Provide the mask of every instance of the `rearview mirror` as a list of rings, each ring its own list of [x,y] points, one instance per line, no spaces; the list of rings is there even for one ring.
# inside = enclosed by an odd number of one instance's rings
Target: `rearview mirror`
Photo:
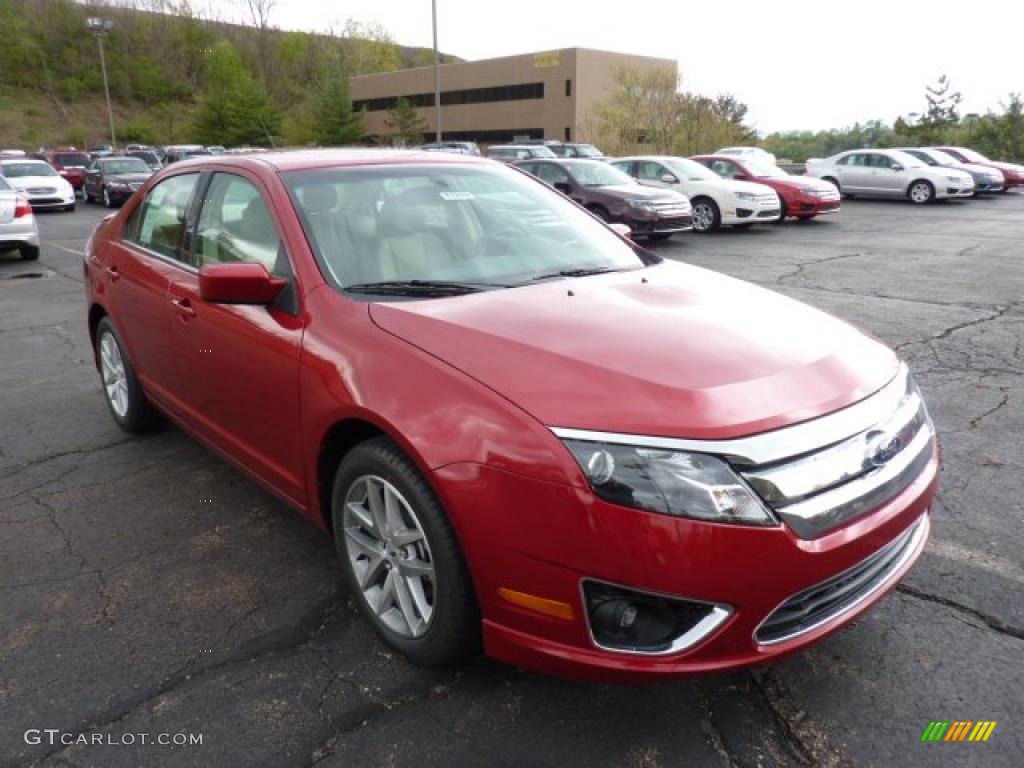
[[[672,174],[666,173],[661,176],[661,182],[668,184],[673,184],[678,183],[678,178]]]
[[[613,222],[608,225],[615,233],[624,238],[630,239],[632,231],[628,225],[620,222]]]
[[[218,303],[268,305],[274,301],[287,284],[286,280],[271,275],[262,263],[254,262],[233,262],[204,265],[199,272],[200,297],[205,301]]]

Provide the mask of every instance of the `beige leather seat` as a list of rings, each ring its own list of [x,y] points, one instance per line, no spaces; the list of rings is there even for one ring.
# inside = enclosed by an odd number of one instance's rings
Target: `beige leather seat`
[[[431,228],[437,229],[439,220],[447,224],[447,215],[444,202],[434,188],[418,188],[408,190],[385,201],[378,216],[377,225],[377,266],[381,280],[430,279],[435,271],[448,268],[456,257],[439,235],[430,232]]]

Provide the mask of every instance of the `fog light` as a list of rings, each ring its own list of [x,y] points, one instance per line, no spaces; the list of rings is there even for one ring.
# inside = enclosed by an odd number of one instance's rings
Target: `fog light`
[[[592,581],[584,581],[583,586],[588,623],[595,644],[608,650],[638,653],[658,654],[678,652],[695,644],[719,627],[732,612],[725,606],[680,599],[642,592]]]

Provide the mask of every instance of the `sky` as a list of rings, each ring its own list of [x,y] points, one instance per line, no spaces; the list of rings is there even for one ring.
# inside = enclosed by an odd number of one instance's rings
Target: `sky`
[[[507,0],[437,0],[440,50],[469,60],[576,46],[671,58],[679,62],[684,89],[710,95],[728,91],[748,105],[750,120],[760,132],[837,128],[876,118],[888,122],[905,113],[924,110],[924,86],[945,73],[963,95],[962,114],[997,108],[1010,92],[1024,92],[1024,3],[1019,0],[878,0],[795,2],[736,0],[720,4],[690,0],[644,0],[638,4],[616,0]],[[333,22],[338,29],[346,18],[379,23],[402,45],[431,46],[431,0],[278,0],[270,21],[279,28],[324,31]],[[224,17],[237,16],[239,0],[209,0]]]

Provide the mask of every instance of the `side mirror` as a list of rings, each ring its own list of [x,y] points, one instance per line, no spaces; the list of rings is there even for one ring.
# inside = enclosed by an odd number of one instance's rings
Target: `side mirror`
[[[742,181],[749,181],[749,175],[743,172],[739,172],[733,175],[733,180]]]
[[[218,303],[268,305],[274,301],[287,284],[286,280],[271,275],[262,263],[254,262],[232,262],[204,265],[199,272],[200,297],[205,301]]]
[[[566,182],[555,182],[553,185],[555,189],[567,195],[572,193],[573,190],[572,185]]]
[[[608,225],[610,229],[620,236],[626,239],[631,239],[632,229],[626,224],[619,222],[613,222]]]
[[[901,164],[895,163],[891,166],[891,171],[900,171],[904,170],[904,168]]]
[[[677,177],[670,173],[666,173],[661,176],[661,182],[668,184],[675,184],[679,181]]]

